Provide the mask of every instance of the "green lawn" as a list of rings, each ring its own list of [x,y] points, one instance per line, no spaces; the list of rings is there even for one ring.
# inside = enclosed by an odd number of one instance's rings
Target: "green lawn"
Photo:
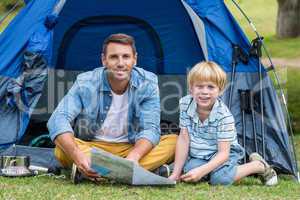
[[[292,39],[279,40],[275,35],[276,27],[277,4],[277,0],[235,0],[249,17],[255,26],[258,32],[264,37],[267,48],[270,52],[271,56],[275,57],[286,58],[291,58],[300,57],[300,37]],[[253,31],[246,20],[239,11],[234,5],[231,0],[225,0],[228,7],[231,11],[250,40],[254,39],[256,37]]]
[[[181,200],[197,199],[206,200],[277,200],[300,200],[300,184],[292,180],[292,178],[287,176],[280,176],[278,185],[274,187],[267,187],[262,185],[258,179],[254,178],[247,178],[232,186],[211,186],[206,183],[192,184],[179,183],[174,187],[136,187],[111,183],[107,182],[97,185],[87,181],[77,185],[73,185],[68,178],[62,179],[57,179],[53,177],[41,177],[19,178],[8,178],[0,177],[0,199],[9,200],[13,199],[20,200],[27,200],[31,199],[38,200],[86,200],[93,199],[97,200],[106,199],[104,200],[113,199],[118,200],[123,199],[144,200],[148,199],[163,200],[168,200],[172,199]],[[296,137],[297,152],[299,158],[300,156],[300,133]]]
[[[296,131],[300,133],[300,103],[299,98],[300,86],[299,82],[300,78],[300,69],[293,68],[289,68],[288,70],[287,85],[287,92],[288,108],[292,118],[294,127]]]

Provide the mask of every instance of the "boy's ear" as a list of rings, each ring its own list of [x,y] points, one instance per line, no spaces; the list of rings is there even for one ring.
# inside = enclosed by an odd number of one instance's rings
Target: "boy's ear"
[[[223,95],[225,90],[225,88],[222,90],[220,88],[219,96],[218,94],[219,97]]]

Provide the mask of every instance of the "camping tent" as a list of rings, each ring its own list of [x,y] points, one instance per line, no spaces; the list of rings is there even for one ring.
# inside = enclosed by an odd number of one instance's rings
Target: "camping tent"
[[[237,62],[233,84],[232,103],[231,110],[235,117],[239,140],[243,142],[243,132],[245,132],[246,150],[248,154],[255,151],[254,134],[255,129],[258,151],[261,155],[265,151],[266,159],[281,172],[296,175],[298,170],[291,146],[283,112],[275,90],[265,69],[261,73],[263,80],[259,81],[259,59],[254,56],[249,56],[251,45],[222,0],[175,0],[155,1],[125,0],[121,1],[113,0],[106,1],[90,0],[83,1],[77,0],[26,0],[26,5],[0,36],[0,99],[1,103],[0,124],[0,145],[8,146],[21,140],[25,133],[31,132],[28,128],[30,121],[46,121],[58,102],[72,84],[77,74],[83,71],[91,70],[99,66],[100,46],[105,38],[112,33],[122,32],[134,36],[136,40],[138,56],[138,65],[159,75],[162,112],[162,120],[168,122],[168,130],[178,123],[178,99],[187,93],[185,76],[188,69],[201,60],[212,60],[222,66],[230,79],[232,72],[232,63],[233,45],[237,46],[249,57],[247,62]],[[252,98],[252,110],[241,113],[240,90],[250,90]],[[259,106],[260,82],[263,86],[263,109]],[[226,90],[222,98],[228,103],[230,91]],[[266,119],[263,124],[261,118],[262,110]],[[265,150],[263,148],[265,140]]]

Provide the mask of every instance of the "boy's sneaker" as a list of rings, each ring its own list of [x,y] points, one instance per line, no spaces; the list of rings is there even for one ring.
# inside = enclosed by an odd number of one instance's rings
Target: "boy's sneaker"
[[[161,166],[154,171],[154,173],[160,176],[168,178],[171,174],[171,172],[169,166],[166,164],[165,164]]]
[[[72,167],[71,176],[70,178],[73,184],[77,184],[81,182],[83,179],[83,174],[78,170],[77,166],[73,163]]]
[[[263,183],[268,186],[273,186],[277,184],[278,183],[278,179],[276,171],[261,157],[258,153],[252,153],[249,157],[250,162],[253,161],[259,161],[264,165],[265,169],[263,173],[259,174]]]

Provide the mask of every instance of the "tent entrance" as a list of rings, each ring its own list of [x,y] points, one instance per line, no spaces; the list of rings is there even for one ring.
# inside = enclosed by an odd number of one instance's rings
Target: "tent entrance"
[[[74,70],[82,69],[89,70],[94,69],[100,65],[101,45],[106,37],[111,34],[120,32],[132,35],[136,40],[137,46],[137,50],[139,57],[139,65],[144,67],[146,69],[158,74],[163,73],[164,65],[164,55],[161,41],[159,36],[153,27],[145,21],[134,17],[124,16],[98,16],[94,17],[90,17],[79,21],[72,26],[65,32],[58,51],[58,55],[55,69]],[[82,53],[83,50],[86,53]]]

